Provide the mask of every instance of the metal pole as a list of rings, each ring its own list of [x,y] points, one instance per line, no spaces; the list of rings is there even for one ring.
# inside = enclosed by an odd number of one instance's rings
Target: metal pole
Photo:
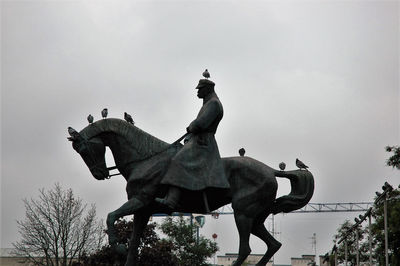
[[[388,193],[386,193],[384,201],[384,225],[385,243],[385,265],[387,266],[389,265],[388,248],[388,240],[387,223],[387,205]]]
[[[335,266],[339,265],[338,264],[337,257],[337,250],[335,250]],[[371,266],[372,266],[372,265],[371,264]]]
[[[347,239],[345,241],[345,266],[347,266],[348,254]]]
[[[196,226],[197,230],[196,228],[197,232],[196,243],[198,246],[199,242],[199,226]]]
[[[354,228],[356,229],[356,234],[357,248],[356,261],[356,265],[359,266],[359,239],[358,228]]]
[[[274,216],[273,213],[271,219],[272,217],[272,233],[273,239],[275,237],[274,224]],[[274,255],[272,258],[272,265],[274,265]]]
[[[190,220],[191,232],[193,238],[193,215],[194,214],[190,213]]]
[[[371,223],[371,213],[370,211],[368,218],[369,216],[369,260],[370,266],[372,266],[372,238]]]

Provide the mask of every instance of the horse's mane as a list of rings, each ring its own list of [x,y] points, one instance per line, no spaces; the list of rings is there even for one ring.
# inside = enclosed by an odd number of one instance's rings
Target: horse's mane
[[[151,155],[157,153],[166,148],[169,144],[163,141],[140,129],[132,124],[120,119],[114,118],[110,118],[97,121],[81,130],[80,135],[87,139],[94,137],[102,133],[108,133],[106,132],[114,133],[123,137],[136,149],[139,154],[147,155]]]

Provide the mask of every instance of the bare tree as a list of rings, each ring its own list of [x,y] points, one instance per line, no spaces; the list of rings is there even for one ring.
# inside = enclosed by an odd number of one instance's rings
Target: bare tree
[[[26,216],[24,221],[17,221],[21,236],[21,240],[13,244],[15,248],[16,255],[24,258],[35,265],[47,265],[64,266],[71,265],[75,262],[79,262],[83,255],[90,254],[99,248],[103,244],[104,234],[103,223],[96,220],[96,210],[94,204],[89,208],[83,204],[81,198],[75,198],[71,189],[63,190],[59,184],[55,184],[54,188],[48,190],[40,189],[40,193],[38,199],[24,200],[26,211]]]

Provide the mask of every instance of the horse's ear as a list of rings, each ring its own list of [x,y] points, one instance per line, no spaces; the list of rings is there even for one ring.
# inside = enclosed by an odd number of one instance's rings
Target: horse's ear
[[[66,138],[70,141],[74,141],[82,139],[81,135],[74,129],[72,127],[68,127],[68,132],[70,136],[71,137]]]

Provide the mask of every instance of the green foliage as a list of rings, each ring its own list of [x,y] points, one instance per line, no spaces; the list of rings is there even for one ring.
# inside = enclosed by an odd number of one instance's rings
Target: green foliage
[[[354,225],[347,219],[339,228],[334,238],[339,240],[346,236],[347,242],[347,260],[350,265],[356,265],[357,243],[357,236],[356,232],[358,232],[358,236],[360,256],[360,261],[364,261],[368,260],[368,243],[367,230],[359,226],[351,233],[347,234],[350,228]],[[343,263],[345,260],[345,241],[343,241],[337,245],[338,262]]]
[[[390,166],[395,167],[400,170],[400,147],[398,146],[387,146],[386,148],[385,146],[386,151],[393,154],[386,162],[387,165]]]
[[[390,265],[400,265],[400,191],[394,190],[388,193],[387,209],[388,231],[388,239],[389,261]],[[371,225],[373,260],[380,265],[384,265],[385,261],[385,251],[384,220],[384,201],[382,200],[375,204],[372,213],[373,221]],[[368,228],[360,228],[358,230],[360,238],[360,261],[369,261],[369,255]],[[352,233],[347,236],[348,246],[348,261],[351,265],[355,265],[355,256],[356,252],[355,245],[355,233]],[[338,230],[338,232],[335,236],[336,239],[341,239],[352,226],[352,225],[349,221],[345,221]],[[344,262],[344,240],[338,247],[338,262]]]
[[[156,266],[160,265],[171,266],[176,265],[176,257],[171,251],[172,246],[159,238],[155,230],[156,228],[156,223],[149,223],[146,227],[143,233],[139,248],[139,265],[148,266]],[[124,265],[127,256],[116,252],[108,245],[105,245],[95,253],[85,258],[83,265],[90,266],[94,265],[105,266]],[[117,245],[122,244],[127,248],[132,231],[134,219],[128,221],[121,219],[114,224],[117,232]]]
[[[175,219],[171,217],[167,217],[161,225],[160,227],[163,233],[167,235],[167,239],[173,246],[173,253],[177,256],[178,260],[178,265],[183,266],[190,265],[194,265],[199,266],[208,265],[205,260],[210,257],[218,251],[216,243],[201,236],[197,240],[196,235],[196,227],[188,222],[188,220],[181,216]]]
[[[394,190],[389,193],[389,199],[387,202],[387,210],[388,232],[388,248],[390,256],[389,261],[393,265],[400,265],[400,198],[395,197],[400,197],[400,192],[395,190]],[[375,203],[373,215],[375,221],[372,225],[372,231],[375,247],[375,253],[379,264],[384,264],[385,258],[385,252],[384,245],[385,241],[384,234],[384,204],[382,200],[376,204]]]
[[[181,266],[194,265],[199,266],[208,265],[206,262],[207,258],[212,256],[218,249],[217,244],[201,236],[196,242],[196,227],[190,224],[188,220],[182,217],[176,218],[167,217],[159,227],[163,233],[167,236],[166,239],[160,239],[156,232],[157,225],[154,223],[149,223],[144,231],[139,248],[139,260],[138,264],[142,266]],[[124,265],[127,256],[116,253],[109,245],[105,245],[94,254],[87,256],[83,265],[115,266]],[[117,244],[121,244],[128,247],[129,240],[133,226],[133,220],[129,221],[123,220],[119,220],[115,223],[118,239]]]

